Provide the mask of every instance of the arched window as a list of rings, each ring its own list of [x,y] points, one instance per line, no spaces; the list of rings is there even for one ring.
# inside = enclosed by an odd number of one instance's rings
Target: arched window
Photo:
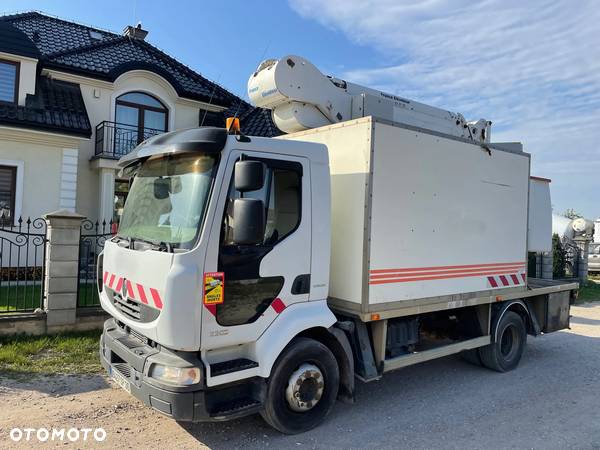
[[[133,140],[139,143],[156,134],[168,131],[168,110],[163,103],[156,98],[148,94],[141,92],[129,92],[118,97],[116,101],[116,116],[117,127],[123,126],[130,134]]]

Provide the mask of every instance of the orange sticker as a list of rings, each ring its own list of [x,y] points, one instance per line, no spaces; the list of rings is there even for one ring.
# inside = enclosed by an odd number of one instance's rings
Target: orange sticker
[[[224,302],[224,272],[210,272],[208,273],[204,273],[204,294],[203,298],[204,304],[208,305],[212,305],[221,304]]]

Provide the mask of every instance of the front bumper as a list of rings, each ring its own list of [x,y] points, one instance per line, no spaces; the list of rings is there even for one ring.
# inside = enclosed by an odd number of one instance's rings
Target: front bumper
[[[149,367],[153,362],[171,366],[193,366],[200,367],[203,373],[202,380],[204,380],[204,366],[194,353],[182,352],[173,352],[148,345],[139,338],[118,326],[114,319],[108,319],[104,325],[104,330],[100,340],[100,358],[103,366],[110,376],[126,380],[130,393],[148,406],[178,421],[200,422],[229,420],[261,411],[264,394],[264,381],[257,379],[250,379],[209,389],[201,382],[197,386],[177,387],[165,386],[148,376]]]

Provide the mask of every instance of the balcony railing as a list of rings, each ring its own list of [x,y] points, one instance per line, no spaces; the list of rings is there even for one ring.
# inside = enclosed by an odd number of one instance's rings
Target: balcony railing
[[[144,128],[140,130],[137,126],[130,125],[114,122],[104,121],[96,126],[95,143],[95,155],[101,157],[118,159],[132,151],[138,144],[151,137],[158,134],[164,133],[166,131],[150,128]]]

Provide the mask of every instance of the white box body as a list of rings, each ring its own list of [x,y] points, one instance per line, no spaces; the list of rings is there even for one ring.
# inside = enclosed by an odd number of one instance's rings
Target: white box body
[[[537,177],[530,177],[529,194],[529,207],[528,212],[529,216],[528,233],[528,252],[551,252],[552,248],[552,209],[549,185],[551,180]]]
[[[495,291],[526,289],[526,266],[530,156],[522,151],[502,149],[493,145],[485,147],[460,139],[367,118],[288,135],[282,138],[322,143],[328,146],[331,178],[331,259],[329,293],[331,303],[364,312],[400,307],[406,302],[422,299],[438,301],[482,293],[489,295]]]

